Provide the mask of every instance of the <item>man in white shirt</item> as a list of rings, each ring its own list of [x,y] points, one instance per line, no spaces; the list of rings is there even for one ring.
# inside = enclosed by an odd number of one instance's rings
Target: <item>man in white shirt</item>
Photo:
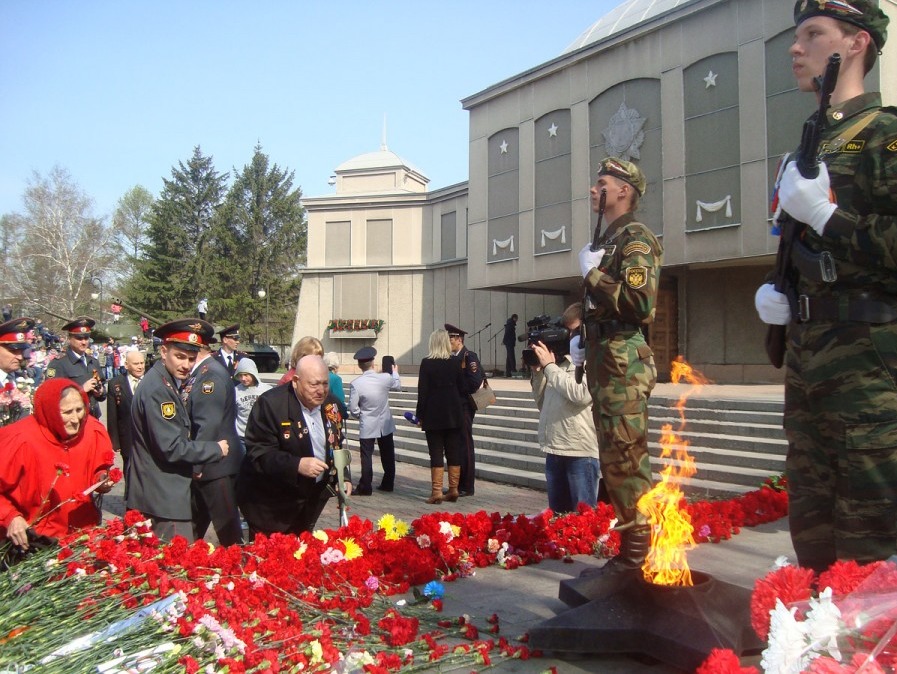
[[[239,324],[234,324],[223,329],[218,332],[221,339],[221,346],[214,356],[218,362],[227,369],[229,377],[233,377],[238,361],[246,355],[238,349],[240,343]]]
[[[377,351],[372,347],[363,347],[354,356],[363,374],[350,384],[350,396],[348,410],[352,417],[359,419],[359,435],[361,455],[361,477],[354,493],[359,496],[372,495],[372,483],[373,473],[372,462],[375,438],[379,448],[383,477],[378,489],[382,491],[392,492],[394,488],[395,472],[395,460],[394,437],[395,425],[389,405],[388,395],[390,390],[401,391],[401,382],[395,365],[391,373],[377,373],[373,368]]]

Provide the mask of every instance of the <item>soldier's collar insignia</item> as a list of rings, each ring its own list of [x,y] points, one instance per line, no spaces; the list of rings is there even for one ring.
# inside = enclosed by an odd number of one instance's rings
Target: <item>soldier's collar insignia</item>
[[[161,405],[161,414],[164,419],[168,420],[173,419],[176,415],[176,406],[174,402],[162,402]]]

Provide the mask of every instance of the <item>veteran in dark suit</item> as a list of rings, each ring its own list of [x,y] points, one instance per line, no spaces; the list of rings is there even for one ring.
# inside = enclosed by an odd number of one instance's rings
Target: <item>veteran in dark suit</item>
[[[223,329],[218,332],[222,346],[215,352],[214,356],[218,362],[226,368],[230,377],[233,377],[237,364],[246,354],[238,349],[240,343],[239,324],[234,324]]]
[[[68,334],[68,346],[61,356],[49,363],[45,372],[45,378],[62,377],[74,381],[81,386],[88,395],[91,415],[98,419],[102,416],[99,404],[107,398],[103,369],[90,352],[90,339],[95,322],[92,318],[82,316],[74,319],[62,327]]]
[[[133,451],[133,435],[131,415],[131,408],[134,394],[145,373],[145,354],[139,351],[130,351],[126,353],[125,364],[126,374],[117,375],[108,382],[109,397],[107,404],[107,427],[112,443],[113,450],[121,454],[124,474],[127,477],[130,458]],[[127,480],[124,487],[127,494]]]
[[[247,452],[238,481],[238,503],[248,524],[251,540],[257,532],[269,535],[276,532],[296,534],[313,529],[329,498],[333,495],[338,477],[332,453],[344,443],[343,424],[336,401],[327,399],[329,389],[327,368],[320,356],[311,355],[300,358],[291,381],[265,392],[259,397],[250,414],[245,435]],[[346,493],[351,493],[351,478],[347,474],[344,478]]]
[[[191,423],[191,438],[198,441],[226,439],[230,448],[227,456],[218,461],[194,466],[194,480],[192,486],[192,506],[194,535],[197,540],[204,537],[210,523],[214,526],[220,544],[227,546],[243,542],[240,516],[236,500],[236,480],[244,455],[241,443],[236,431],[236,402],[235,385],[226,368],[213,358],[208,346],[202,345],[187,386],[187,407]]]
[[[127,508],[138,510],[152,520],[154,533],[165,541],[177,535],[193,540],[191,488],[195,466],[209,463],[227,456],[230,448],[228,440],[191,440],[191,424],[181,389],[189,378],[201,344],[207,344],[215,331],[211,325],[199,319],[177,319],[158,328],[154,334],[162,341],[159,350],[160,358],[148,372],[135,393],[131,411],[134,437],[133,453],[129,464]]]
[[[476,405],[470,396],[482,386],[484,379],[484,374],[477,354],[467,348],[464,344],[464,337],[467,332],[451,324],[445,323],[443,328],[448,332],[453,355],[461,361],[462,375],[465,396],[464,407],[466,418],[466,423],[461,435],[463,445],[459,492],[460,496],[472,496],[475,492],[475,453],[473,439],[473,422],[476,411]]]

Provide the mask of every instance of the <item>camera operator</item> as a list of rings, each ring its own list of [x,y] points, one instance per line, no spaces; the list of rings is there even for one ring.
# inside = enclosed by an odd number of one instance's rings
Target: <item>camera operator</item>
[[[524,352],[524,359],[529,361],[533,371],[531,383],[534,398],[539,410],[539,443],[546,456],[545,471],[549,508],[556,513],[576,511],[578,502],[594,507],[597,502],[599,475],[599,453],[596,432],[591,412],[592,400],[587,381],[576,382],[574,373],[575,367],[568,354],[568,343],[570,331],[565,328],[548,328],[541,333],[547,341],[535,338]],[[562,320],[568,326],[580,313],[580,304],[575,304],[567,309]],[[532,330],[530,335],[537,336],[538,330]]]

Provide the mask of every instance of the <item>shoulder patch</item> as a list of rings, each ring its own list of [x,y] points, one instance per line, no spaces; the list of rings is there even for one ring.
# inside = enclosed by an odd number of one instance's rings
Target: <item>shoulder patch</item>
[[[635,289],[641,288],[647,284],[648,272],[647,268],[644,266],[633,266],[635,267],[630,267],[625,270],[625,278],[627,285]]]
[[[641,241],[632,241],[623,248],[623,256],[625,257],[635,253],[648,254],[652,251],[650,247],[647,243]]]
[[[894,141],[887,145],[886,148],[889,151],[893,152],[897,152],[897,140],[894,140]]]
[[[475,374],[478,370],[478,363],[475,359],[470,362],[470,371]]]
[[[51,378],[55,377],[56,373],[56,369],[54,368],[47,368],[45,372],[45,378]]]
[[[203,394],[212,394],[214,391],[214,382],[210,381],[202,382],[202,387],[201,389]]]
[[[176,414],[176,406],[174,402],[162,402],[161,405],[161,414],[164,419],[169,420],[174,418]]]

